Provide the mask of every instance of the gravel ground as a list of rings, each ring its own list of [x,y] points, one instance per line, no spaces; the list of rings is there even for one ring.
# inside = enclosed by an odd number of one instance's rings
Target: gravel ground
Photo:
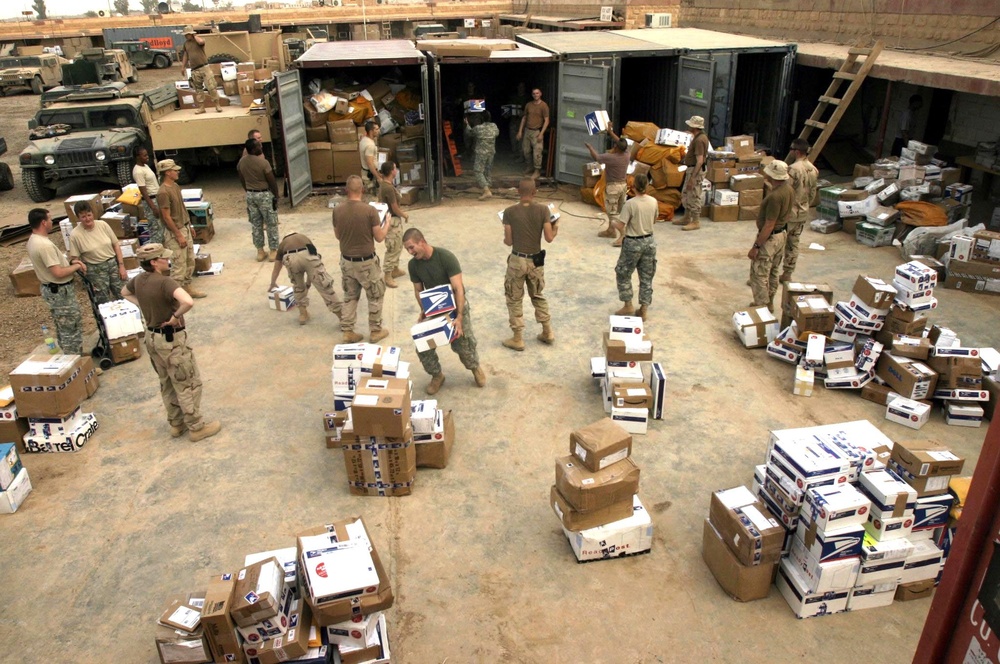
[[[42,342],[41,327],[44,323],[52,326],[48,309],[40,297],[15,297],[10,278],[4,278],[0,288],[0,375],[5,375],[20,363],[24,356]],[[27,124],[38,109],[39,98],[27,91],[22,91],[0,98],[0,133],[7,141],[8,153],[1,158],[12,167],[16,184],[13,190],[0,193],[0,221],[26,220],[28,211],[35,206],[21,185],[18,155],[27,145]],[[242,206],[242,191],[234,172],[206,174],[198,179],[197,184],[211,191],[205,195],[219,208],[232,210]],[[130,86],[133,90],[147,91],[175,79],[181,71],[177,65],[164,70],[147,69],[140,71],[139,82]],[[97,192],[111,186],[97,182],[71,184],[60,189],[56,198],[42,206],[61,214],[63,199],[71,195]],[[0,247],[0,273],[6,276],[16,267],[25,255],[25,243],[20,242],[8,247]],[[96,328],[88,300],[81,286],[77,291],[84,323],[85,346],[95,340]],[[322,205],[320,201],[311,200],[299,208]],[[55,233],[52,239],[58,244],[62,243]]]

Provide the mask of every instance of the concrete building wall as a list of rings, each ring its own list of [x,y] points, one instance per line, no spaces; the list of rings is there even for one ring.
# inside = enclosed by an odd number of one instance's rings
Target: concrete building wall
[[[949,117],[948,127],[945,133],[945,138],[951,141],[965,145],[974,146],[979,142],[990,141],[995,141],[1000,133],[1000,106],[994,98],[978,95],[963,93],[957,93],[953,100]]]
[[[919,47],[938,44],[961,37],[987,24],[997,16],[997,0],[954,0],[950,2],[918,2],[903,0],[876,0],[860,3],[853,0],[682,0],[681,22],[683,26],[736,32],[759,36],[791,38],[802,41],[827,41],[845,43],[883,39],[889,47]],[[974,35],[948,46],[947,50],[969,52],[1000,42],[1000,21]]]

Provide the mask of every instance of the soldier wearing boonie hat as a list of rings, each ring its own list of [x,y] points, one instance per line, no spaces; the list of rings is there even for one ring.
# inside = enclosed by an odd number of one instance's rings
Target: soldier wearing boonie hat
[[[758,232],[753,245],[748,254],[751,261],[750,285],[753,295],[752,307],[766,306],[773,312],[773,300],[778,287],[786,240],[785,231],[792,214],[794,199],[794,193],[789,183],[788,166],[784,161],[774,160],[763,167],[763,176],[772,189],[763,199],[757,221]]]
[[[201,107],[196,111],[196,115],[204,113],[208,103],[208,97],[213,100],[216,112],[222,112],[214,76],[208,65],[208,58],[204,50],[205,42],[203,38],[198,35],[192,25],[186,25],[183,31],[185,41],[181,48],[182,56],[181,70],[190,67],[189,85],[194,92]]]
[[[707,154],[711,147],[707,136],[704,132],[704,118],[700,116],[693,116],[684,122],[693,138],[687,149],[683,163],[686,168],[685,178],[682,187],[682,203],[685,209],[684,216],[673,221],[673,225],[681,225],[684,232],[700,229],[700,218],[704,195],[703,186],[704,173],[707,162]]]
[[[205,423],[201,413],[202,382],[192,350],[187,343],[187,334],[184,316],[194,307],[194,301],[188,292],[170,276],[170,259],[175,256],[173,251],[156,242],[141,246],[136,253],[144,272],[131,280],[122,288],[121,295],[140,307],[148,329],[144,341],[153,367],[159,377],[161,393],[173,437],[179,437],[187,432],[190,440],[196,442],[217,434],[222,428],[218,421]]]

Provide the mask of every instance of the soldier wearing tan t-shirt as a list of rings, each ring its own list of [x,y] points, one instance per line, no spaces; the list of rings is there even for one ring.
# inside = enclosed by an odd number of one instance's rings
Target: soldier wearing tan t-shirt
[[[522,352],[525,348],[523,336],[523,299],[526,286],[535,314],[536,321],[542,325],[542,332],[536,337],[540,341],[549,345],[554,342],[548,303],[542,292],[545,284],[544,275],[545,252],[541,250],[541,237],[550,244],[558,234],[558,226],[552,221],[548,206],[533,202],[536,189],[534,178],[523,178],[519,184],[518,190],[521,201],[503,211],[504,244],[513,248],[507,262],[504,285],[509,321],[513,334],[512,338],[502,341],[505,347]]]
[[[193,239],[190,226],[190,221],[177,180],[181,169],[172,159],[158,161],[157,167],[163,179],[157,197],[157,202],[165,228],[165,239],[164,246],[171,251],[170,274],[193,298],[203,298],[207,295],[192,287],[194,267]]]
[[[205,42],[203,38],[198,35],[192,25],[187,25],[183,31],[185,42],[181,48],[182,56],[181,69],[183,70],[189,67],[191,72],[189,82],[191,89],[195,91],[196,99],[202,107],[196,111],[196,115],[204,113],[210,98],[214,103],[216,112],[222,112],[215,79],[210,67],[208,67],[208,59],[204,50]]]
[[[278,246],[278,222],[277,211],[278,191],[276,181],[271,166],[263,155],[263,148],[260,140],[248,139],[245,144],[246,155],[241,158],[237,166],[238,174],[246,194],[246,201],[253,242],[257,250],[257,262],[267,259],[275,260]],[[266,255],[263,248],[265,229],[270,253]]]
[[[164,231],[156,199],[159,189],[159,182],[155,173],[149,165],[149,156],[147,148],[141,147],[136,151],[136,163],[132,171],[133,180],[139,188],[141,196],[141,205],[147,224],[149,235],[149,242],[162,244],[164,240]]]
[[[542,91],[536,87],[532,92],[532,100],[526,103],[524,107],[524,113],[517,135],[517,139],[522,142],[522,149],[525,160],[529,166],[527,172],[533,179],[540,176],[544,146],[544,135],[549,125],[550,119],[550,112],[547,103],[542,100]]]
[[[785,162],[776,160],[764,166],[763,175],[771,190],[763,199],[757,222],[758,231],[752,249],[747,253],[751,262],[750,286],[753,294],[752,308],[766,306],[773,313],[773,299],[779,284],[779,273],[781,269],[786,239],[785,232],[787,223],[792,217],[794,193],[789,183],[788,167]]]
[[[101,304],[119,299],[121,289],[127,277],[119,241],[111,227],[103,220],[96,220],[88,202],[78,200],[73,209],[80,223],[71,231],[69,255],[71,260],[75,258],[81,259],[87,266],[86,279],[93,289],[95,302]]]
[[[68,261],[64,254],[48,239],[53,227],[48,210],[36,208],[29,211],[28,220],[31,232],[26,248],[29,259],[41,284],[41,296],[50,309],[56,329],[59,346],[64,353],[82,355],[82,322],[72,276],[77,273],[86,274],[86,265],[79,259]]]
[[[342,283],[344,298],[341,317],[341,327],[343,334],[343,343],[355,343],[363,340],[363,336],[354,331],[358,304],[362,289],[366,294],[368,302],[370,341],[375,343],[387,337],[390,332],[382,327],[382,304],[386,286],[380,263],[375,251],[375,243],[385,240],[388,224],[382,223],[375,208],[363,202],[363,183],[359,176],[351,175],[346,182],[347,200],[333,209],[332,220],[335,236],[340,241]]]

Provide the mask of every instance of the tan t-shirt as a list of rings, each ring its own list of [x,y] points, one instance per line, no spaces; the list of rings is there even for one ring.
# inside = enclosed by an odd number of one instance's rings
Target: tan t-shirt
[[[286,253],[295,252],[307,248],[312,244],[310,239],[302,233],[291,233],[282,239],[277,249],[276,256],[276,260],[280,262]]]
[[[511,228],[512,250],[526,254],[538,254],[541,250],[541,239],[545,223],[549,221],[550,215],[549,209],[544,205],[534,202],[526,205],[519,203],[505,209],[503,213],[503,223]]]
[[[368,163],[368,157],[374,158],[374,163],[378,166],[378,147],[375,141],[367,135],[359,140],[359,153],[362,167],[365,172],[369,172]]]
[[[703,158],[703,169],[707,163],[707,155],[710,145],[709,139],[704,132],[700,132],[697,136],[692,139],[691,143],[686,152],[683,164],[687,166],[695,166],[697,157],[700,156]]]
[[[150,168],[148,164],[141,166],[137,163],[132,170],[133,179],[138,186],[146,188],[146,192],[151,199],[155,199],[160,187],[155,172]]]
[[[88,231],[81,222],[74,228],[70,236],[70,256],[82,258],[83,262],[89,265],[101,263],[116,257],[115,248],[118,240],[110,226],[102,220],[98,219],[94,223],[93,229]]]
[[[816,192],[817,186],[818,170],[807,158],[794,161],[789,167],[790,183],[794,192],[794,201],[793,212],[796,220],[804,221]]]
[[[623,205],[620,215],[621,222],[625,224],[625,235],[634,237],[652,234],[655,221],[659,214],[659,209],[656,199],[644,194],[630,199]]]
[[[757,222],[758,231],[764,227],[767,219],[776,219],[773,232],[779,232],[783,230],[791,217],[793,204],[794,194],[791,186],[787,183],[775,187],[763,200]]]
[[[185,40],[182,49],[187,55],[188,66],[193,70],[205,65],[208,61],[203,47],[194,40]]]
[[[366,203],[349,200],[337,206],[333,211],[333,224],[339,237],[341,256],[356,258],[366,257],[375,253],[373,228],[378,226],[380,222],[378,214],[374,208]]]
[[[392,212],[392,203],[395,203],[400,210],[402,209],[399,193],[393,184],[387,181],[382,181],[379,186],[379,201],[384,204],[390,206],[389,214],[395,216]]]
[[[525,126],[525,130],[541,130],[545,119],[549,118],[549,108],[546,102],[540,101],[537,103],[532,100],[525,105],[524,112],[526,117]]]
[[[177,228],[181,228],[190,224],[189,218],[179,186],[174,182],[165,181],[161,186],[157,196],[157,204],[161,211],[168,210],[170,215],[171,219]]]
[[[240,159],[237,166],[237,170],[244,180],[246,190],[269,190],[270,187],[266,176],[272,172],[272,168],[266,159],[261,155],[250,155],[248,154]]]
[[[168,276],[153,272],[144,272],[127,282],[126,289],[136,295],[140,309],[149,327],[158,327],[170,319],[177,306],[173,294],[180,286],[176,281]],[[181,326],[185,325],[182,317]]]
[[[65,284],[73,280],[73,274],[61,279],[54,276],[49,268],[53,266],[70,267],[69,263],[65,256],[48,237],[44,237],[32,232],[27,242],[27,253],[40,283]]]

